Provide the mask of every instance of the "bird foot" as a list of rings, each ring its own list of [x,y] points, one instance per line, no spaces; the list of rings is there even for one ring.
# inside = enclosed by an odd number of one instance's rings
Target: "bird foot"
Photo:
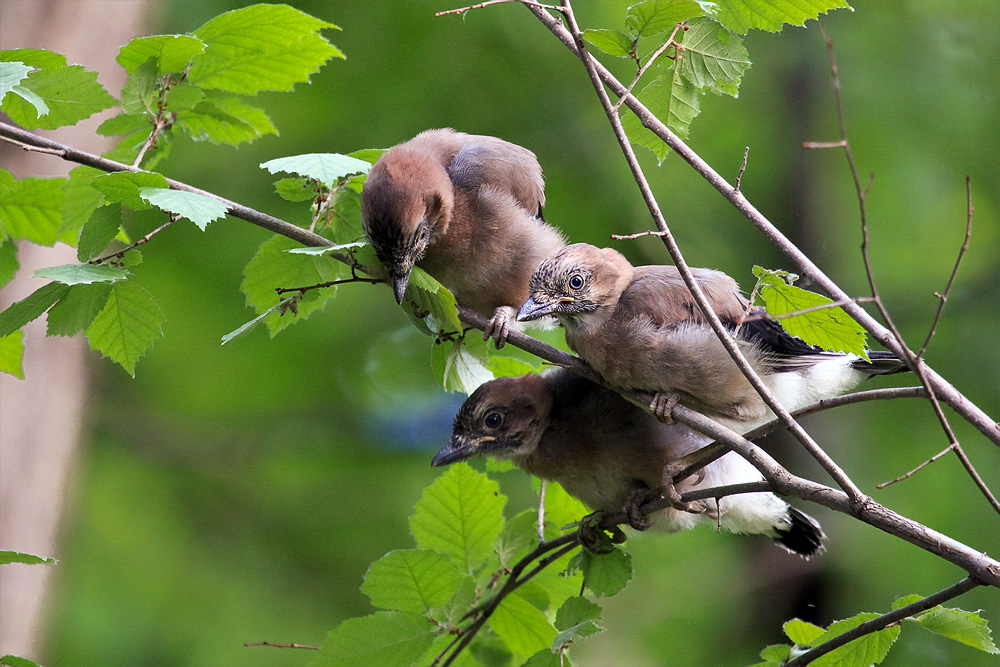
[[[484,329],[483,341],[487,340],[492,337],[494,341],[496,349],[502,349],[506,343],[507,338],[511,330],[511,322],[515,321],[516,316],[516,312],[512,307],[506,306],[501,306],[496,309],[492,318],[487,323]]]
[[[659,497],[660,493],[644,488],[632,490],[627,500],[624,509],[628,517],[628,522],[631,527],[637,530],[642,531],[647,530],[652,524],[652,520],[647,516],[642,514],[640,509],[642,504],[653,498]]]
[[[673,424],[672,409],[678,404],[679,396],[675,393],[661,393],[657,392],[654,396],[649,406],[652,413],[658,420],[665,424]]]
[[[683,501],[674,484],[674,471],[669,463],[664,469],[661,481],[661,487],[658,491],[669,503],[672,508],[682,511],[694,514],[702,514],[707,508],[707,504],[701,501],[690,503]]]
[[[580,520],[578,529],[581,545],[590,551],[600,554],[612,552],[614,544],[624,543],[626,536],[617,525],[607,529],[601,529],[599,525],[604,516],[604,512],[594,512]]]

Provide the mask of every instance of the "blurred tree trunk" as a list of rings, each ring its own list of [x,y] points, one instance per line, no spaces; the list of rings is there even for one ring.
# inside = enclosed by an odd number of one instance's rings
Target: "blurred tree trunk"
[[[45,338],[45,323],[39,319],[25,327],[24,381],[2,374],[0,385],[0,548],[59,558],[57,532],[79,440],[89,379],[85,361],[86,344],[84,338]],[[151,4],[149,0],[3,0],[0,4],[0,48],[46,48],[66,55],[69,61],[100,72],[99,81],[115,96],[125,81],[125,73],[114,61],[119,46],[143,32]],[[59,568],[13,564],[0,567],[0,653],[40,659],[47,587]],[[25,297],[43,284],[31,277],[34,268],[76,262],[75,251],[67,246],[45,248],[23,242],[17,251],[21,270],[0,296],[0,308]],[[0,163],[17,176],[64,176],[73,166],[0,142]],[[98,154],[112,147],[112,142],[95,134],[96,125],[113,114],[110,110],[76,125],[42,134]]]

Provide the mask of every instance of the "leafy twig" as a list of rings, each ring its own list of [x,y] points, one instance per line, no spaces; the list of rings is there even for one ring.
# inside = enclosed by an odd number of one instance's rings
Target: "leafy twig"
[[[300,287],[284,288],[274,288],[279,296],[289,292],[295,292],[304,293],[309,290],[324,288],[349,283],[359,283],[378,284],[385,281],[378,279],[362,278],[354,275],[352,278],[342,279],[330,281],[318,284]]]
[[[126,253],[135,248],[146,243],[155,235],[177,220],[180,216],[171,215],[167,221],[133,243],[122,249],[114,253],[89,261],[88,264],[100,264],[113,259],[120,259],[124,257]]]
[[[686,23],[682,22],[676,25],[668,38],[655,52],[651,54],[646,63],[640,67],[635,77],[628,87],[625,93],[630,94],[641,78],[658,57],[664,53],[670,46],[674,46],[678,51],[683,50],[683,45],[673,40],[680,30],[688,30]],[[625,98],[623,95],[613,107],[617,114]]]

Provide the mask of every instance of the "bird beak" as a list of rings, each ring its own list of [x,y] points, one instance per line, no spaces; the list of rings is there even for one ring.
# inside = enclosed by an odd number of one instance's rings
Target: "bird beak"
[[[534,320],[552,313],[557,305],[559,301],[545,301],[537,300],[533,294],[520,308],[517,314],[517,320],[522,322]]]
[[[403,300],[408,284],[410,271],[407,271],[401,275],[392,274],[391,276],[392,284],[396,300],[398,304],[402,304]]]
[[[480,440],[470,440],[460,435],[453,435],[450,441],[436,454],[431,463],[432,466],[437,467],[464,460],[470,458],[476,454]]]

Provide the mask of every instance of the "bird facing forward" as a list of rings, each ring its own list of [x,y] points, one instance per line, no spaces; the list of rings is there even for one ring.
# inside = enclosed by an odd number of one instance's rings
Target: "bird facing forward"
[[[503,346],[518,307],[528,296],[528,281],[540,261],[565,244],[562,235],[540,217],[545,200],[541,169],[532,151],[494,137],[465,134],[447,128],[424,131],[412,139],[387,150],[371,169],[363,188],[361,203],[363,230],[390,277],[397,302],[402,303],[413,266],[421,266],[454,293],[458,303],[492,318],[483,337],[493,336],[498,348]]]
[[[493,380],[479,387],[458,411],[451,440],[433,459],[432,465],[439,466],[481,455],[510,461],[529,474],[559,482],[566,491],[596,511],[615,512],[625,509],[633,516],[639,503],[660,493],[664,466],[706,445],[711,440],[679,424],[664,424],[612,391],[561,368],[543,374]],[[673,531],[691,528],[700,523],[719,523],[732,532],[768,535],[791,552],[808,558],[820,549],[824,535],[817,522],[770,493],[757,492],[693,502],[684,510],[670,506],[658,514],[660,524]],[[732,451],[676,485],[677,492],[762,480],[760,472]]]
[[[633,267],[618,251],[586,244],[572,244],[542,262],[531,279],[531,295],[518,312],[519,321],[554,314],[565,328],[567,344],[615,387],[653,393],[652,411],[665,420],[676,402],[699,411],[741,433],[767,422],[773,415],[733,361],[700,310],[675,266],[661,265]],[[790,411],[845,392],[869,376],[907,370],[898,359],[888,352],[870,352],[870,363],[855,355],[823,350],[788,334],[759,307],[752,307],[740,293],[737,283],[723,272],[696,268],[691,271],[718,317],[731,332],[748,361],[781,404]]]

